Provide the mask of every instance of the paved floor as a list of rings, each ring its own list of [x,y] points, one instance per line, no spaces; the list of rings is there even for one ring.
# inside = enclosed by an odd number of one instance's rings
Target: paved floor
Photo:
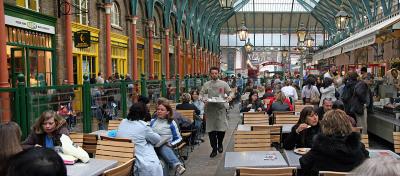
[[[186,162],[186,167],[187,169],[184,175],[191,176],[215,176],[213,175],[223,176],[227,175],[232,176],[234,172],[234,169],[226,170],[224,168],[224,159],[225,151],[233,151],[233,141],[232,134],[240,120],[239,110],[239,106],[237,103],[234,108],[228,112],[228,124],[229,126],[226,132],[223,145],[224,147],[224,151],[221,155],[220,153],[214,158],[210,158],[209,156],[211,152],[211,147],[209,143],[208,135],[204,135],[203,140],[204,138],[205,142],[200,144],[200,145],[195,147],[194,151],[189,154],[189,158]]]

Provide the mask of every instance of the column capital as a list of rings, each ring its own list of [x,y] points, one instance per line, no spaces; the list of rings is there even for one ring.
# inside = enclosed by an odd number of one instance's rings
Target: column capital
[[[195,48],[198,46],[196,45],[198,44],[194,43],[191,45]]]
[[[164,28],[165,35],[169,35],[169,33],[170,29],[168,28]]]
[[[181,40],[181,39],[180,35],[178,35],[174,37],[179,41]]]
[[[154,26],[154,21],[152,20],[147,20],[148,27],[151,28]]]
[[[104,3],[105,12],[107,15],[111,14],[112,3]]]
[[[131,16],[132,24],[135,24],[136,25],[139,18],[138,16]]]

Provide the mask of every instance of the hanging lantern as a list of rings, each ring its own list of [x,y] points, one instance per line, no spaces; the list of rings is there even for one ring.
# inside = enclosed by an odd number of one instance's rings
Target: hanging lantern
[[[250,43],[250,39],[248,39],[248,41],[244,46],[245,50],[247,53],[251,53],[253,49],[253,45]]]
[[[337,30],[341,31],[345,30],[349,21],[351,17],[343,10],[343,6],[341,6],[341,10],[335,15],[335,19]]]
[[[304,42],[305,42],[306,47],[309,48],[313,47],[314,45],[314,40],[310,34],[307,34],[307,35]]]
[[[232,9],[235,2],[235,0],[219,0],[219,1],[221,8],[227,10]]]
[[[238,33],[240,41],[246,41],[246,40],[248,36],[248,30],[246,26],[245,25],[244,19],[242,22],[242,26],[238,31]]]
[[[300,23],[300,25],[296,32],[298,37],[298,41],[300,42],[304,42],[306,34],[307,34],[307,32],[306,28],[305,28],[303,23]]]
[[[289,53],[289,52],[286,48],[285,46],[281,51],[282,57],[283,58],[287,58]]]

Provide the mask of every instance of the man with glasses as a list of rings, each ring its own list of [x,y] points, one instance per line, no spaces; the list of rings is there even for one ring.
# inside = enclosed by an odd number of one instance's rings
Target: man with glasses
[[[332,99],[330,98],[325,98],[323,101],[323,102],[322,106],[317,109],[317,112],[319,120],[322,120],[324,114],[328,111],[332,109],[333,103]]]

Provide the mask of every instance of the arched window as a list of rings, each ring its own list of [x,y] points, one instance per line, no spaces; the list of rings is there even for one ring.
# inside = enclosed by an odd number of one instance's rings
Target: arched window
[[[116,26],[120,26],[120,12],[119,7],[116,2],[114,2],[112,3],[111,14],[111,25]]]

